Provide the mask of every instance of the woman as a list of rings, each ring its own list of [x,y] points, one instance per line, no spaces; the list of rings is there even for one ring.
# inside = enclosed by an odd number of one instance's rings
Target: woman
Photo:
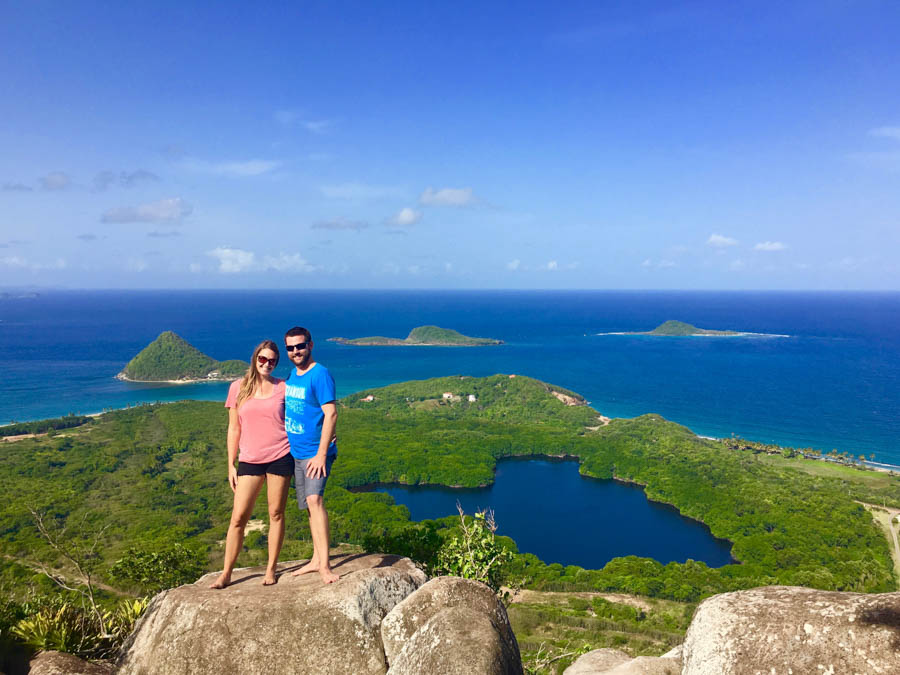
[[[229,585],[234,566],[243,543],[244,529],[252,513],[262,485],[266,482],[269,514],[268,562],[263,584],[270,585],[276,583],[276,567],[284,536],[284,511],[294,464],[284,426],[285,381],[271,376],[279,360],[278,346],[270,340],[264,340],[253,351],[250,367],[242,379],[232,382],[225,405],[229,412],[227,439],[229,485],[234,493],[233,510],[226,540],[224,568],[222,574],[209,588],[220,589]],[[235,459],[240,459],[236,470]]]

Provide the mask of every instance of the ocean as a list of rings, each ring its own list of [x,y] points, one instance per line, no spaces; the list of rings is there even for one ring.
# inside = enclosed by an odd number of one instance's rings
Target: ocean
[[[257,341],[268,337],[279,342],[286,329],[299,323],[313,331],[316,358],[334,373],[340,395],[395,382],[455,374],[479,376],[513,372],[547,381],[583,394],[600,413],[612,417],[632,417],[652,411],[710,437],[739,436],[763,442],[876,456],[877,462],[900,463],[900,293],[808,292],[434,291],[297,291],[51,291],[34,298],[0,298],[0,423],[93,412],[147,402],[187,399],[224,400],[227,384],[150,385],[121,382],[114,377],[133,356],[164,330],[173,330],[214,359],[248,358]],[[405,336],[412,327],[433,323],[468,335],[504,339],[502,346],[477,348],[391,348],[342,346],[327,341],[327,337]],[[786,336],[667,338],[603,333],[647,331],[671,318],[701,327]],[[276,374],[285,375],[289,365],[284,357]]]

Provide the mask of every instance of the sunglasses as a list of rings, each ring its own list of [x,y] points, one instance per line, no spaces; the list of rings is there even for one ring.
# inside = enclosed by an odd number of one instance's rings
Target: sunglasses
[[[268,358],[262,355],[258,355],[257,359],[258,365],[264,365],[267,363],[274,367],[277,365],[278,359],[276,358]]]
[[[307,349],[310,343],[308,342],[301,342],[294,345],[286,345],[286,349],[289,353],[295,350],[301,351]]]

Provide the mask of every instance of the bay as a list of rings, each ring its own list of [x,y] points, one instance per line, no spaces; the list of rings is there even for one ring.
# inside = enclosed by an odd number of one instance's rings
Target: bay
[[[407,506],[414,521],[457,515],[457,501],[468,515],[487,509],[492,511],[498,526],[497,534],[512,537],[521,552],[532,553],[542,560],[591,569],[600,569],[613,558],[630,555],[653,558],[663,563],[696,560],[718,567],[732,562],[729,542],[714,538],[705,525],[682,516],[673,507],[648,500],[640,487],[609,480],[598,480],[580,476],[577,461],[552,461],[544,459],[506,459],[498,462],[494,485],[480,489],[455,489],[438,486],[414,486],[384,485],[373,488],[391,495],[396,502]]]

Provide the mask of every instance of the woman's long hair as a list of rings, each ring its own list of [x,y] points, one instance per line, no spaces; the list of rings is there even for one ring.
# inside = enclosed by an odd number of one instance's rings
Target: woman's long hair
[[[240,407],[245,400],[253,396],[260,385],[262,380],[257,367],[257,357],[262,350],[267,349],[273,351],[276,355],[276,367],[277,362],[280,358],[280,353],[277,344],[270,340],[263,340],[254,350],[251,357],[250,366],[242,379],[236,403],[236,407]]]

